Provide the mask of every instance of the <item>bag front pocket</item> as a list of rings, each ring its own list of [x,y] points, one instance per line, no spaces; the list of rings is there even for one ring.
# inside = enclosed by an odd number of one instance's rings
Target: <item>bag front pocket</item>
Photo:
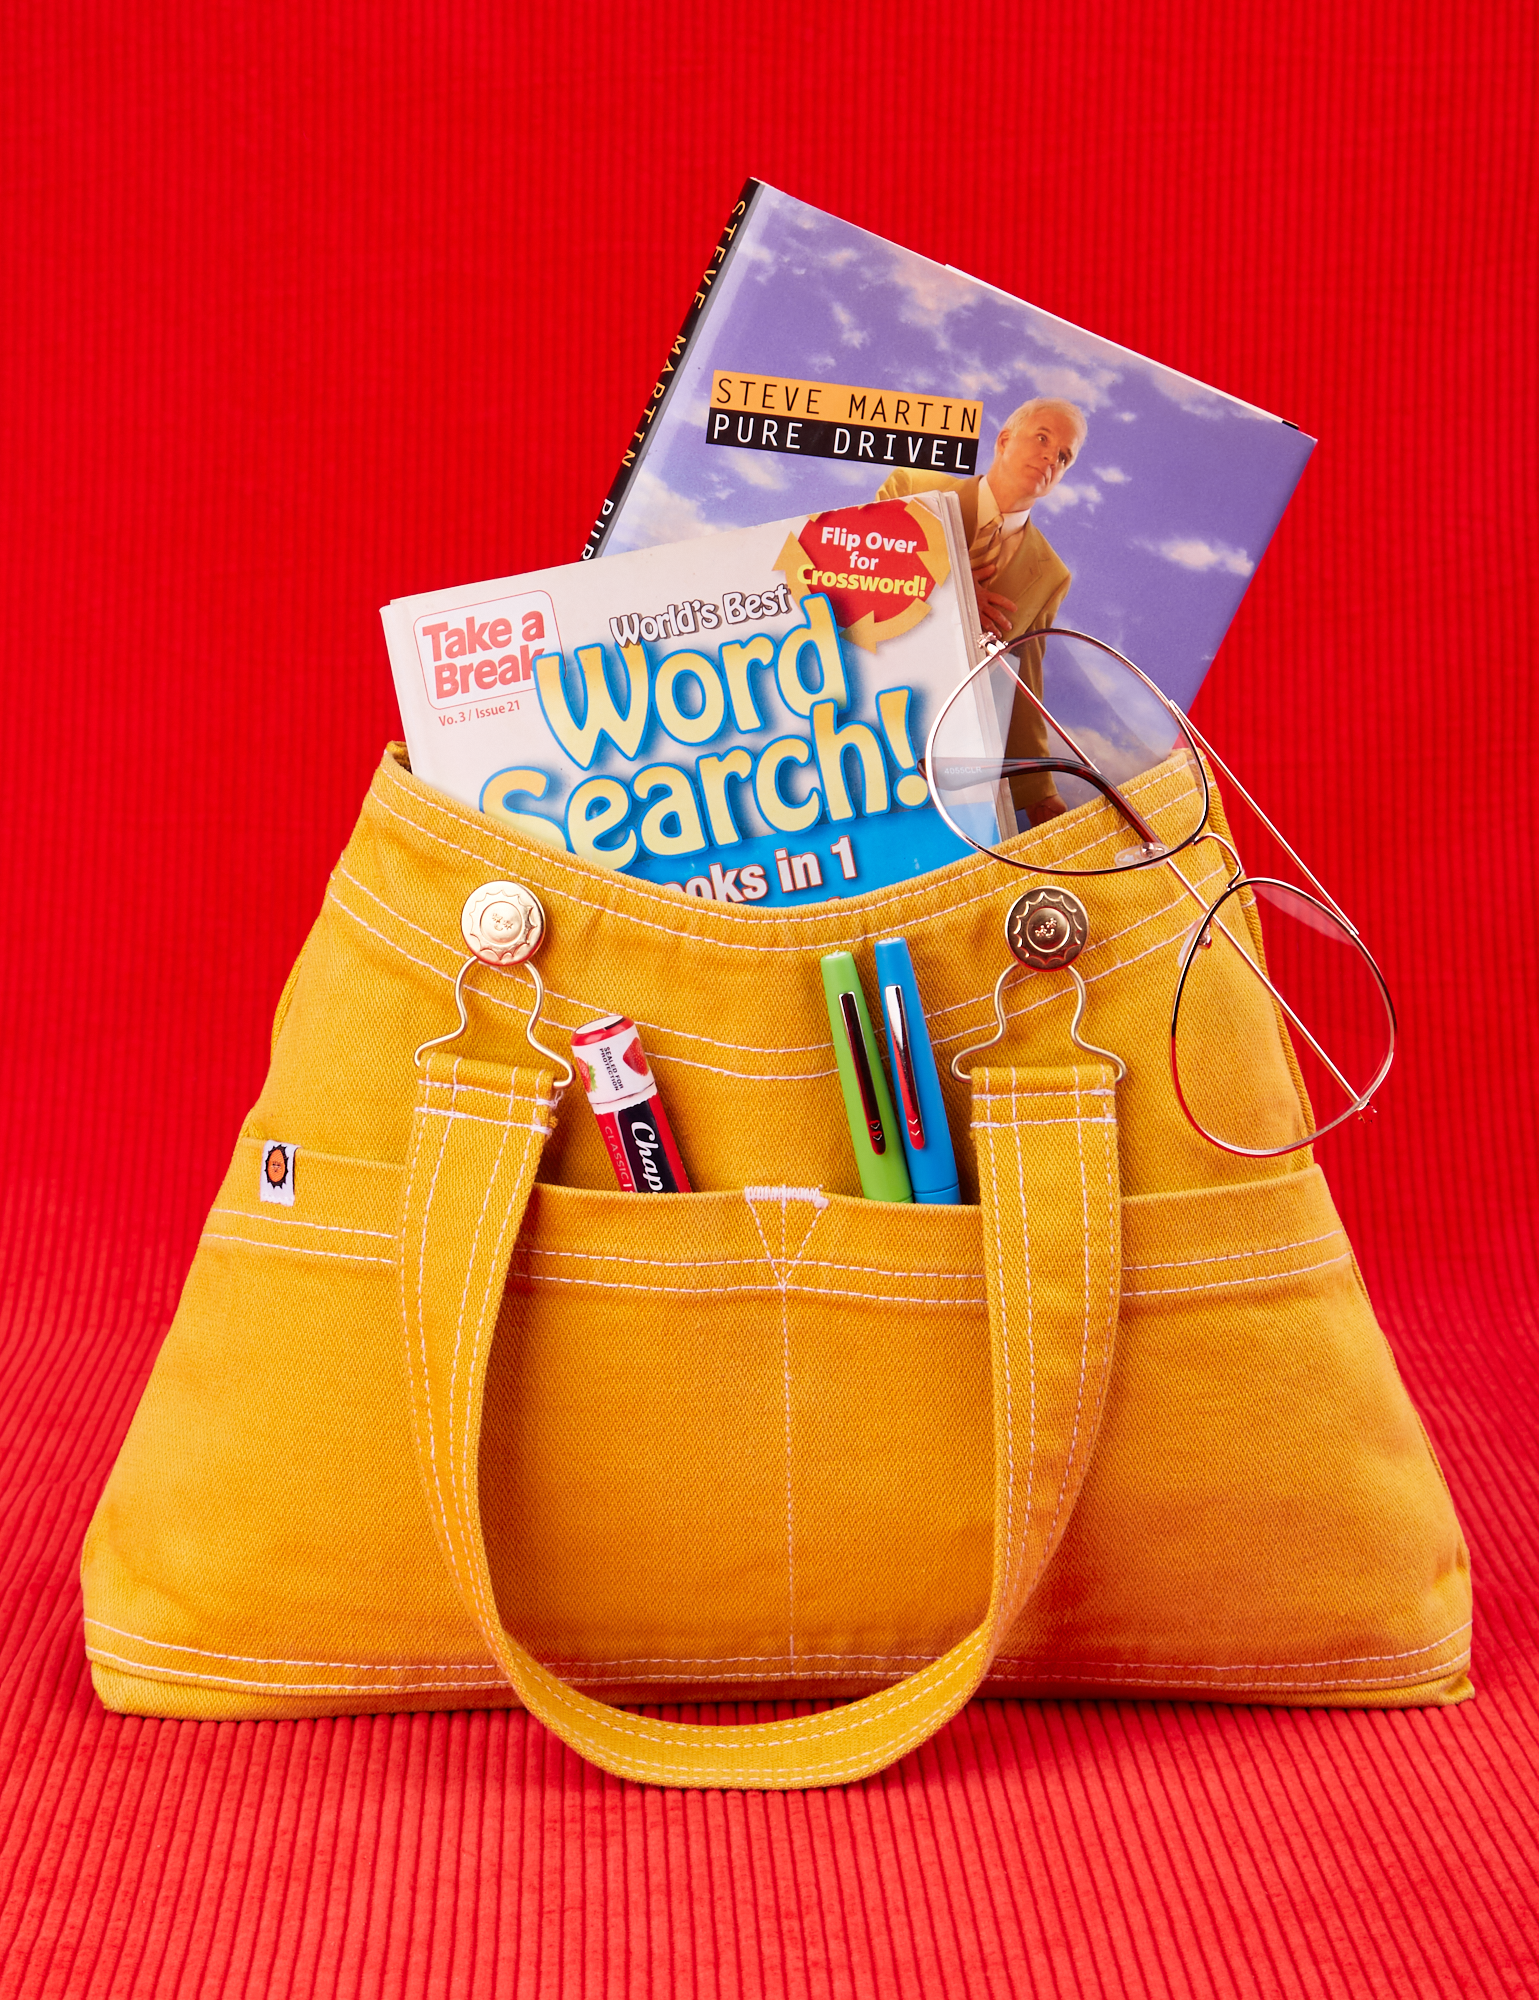
[[[525,1216],[489,1362],[480,1457],[480,1501],[503,1623],[563,1676],[612,1700],[676,1696],[682,1687],[760,1694],[795,1689],[854,1693],[902,1677],[976,1625],[988,1603],[993,1519],[993,1441],[988,1317],[977,1210],[874,1203],[789,1187],[647,1198],[536,1185]]]
[[[469,1063],[432,1051],[421,1074],[401,1210],[402,1304],[408,1384],[425,1493],[462,1595],[521,1700],[572,1747],[615,1774],[663,1784],[803,1786],[847,1781],[883,1768],[945,1723],[972,1694],[1061,1537],[1094,1446],[1115,1325],[1119,1267],[1116,1120],[1109,1067],[972,1073],[973,1124],[981,1200],[976,1225],[987,1305],[992,1470],[990,1586],[976,1623],[938,1656],[839,1709],[760,1725],[704,1726],[633,1716],[570,1685],[508,1625],[484,1521],[483,1456],[490,1370],[520,1248],[593,1258],[599,1220],[591,1194],[572,1206],[582,1230],[565,1243],[525,1239],[540,1152],[531,1140],[550,1135],[549,1075]],[[815,1529],[851,1511],[849,1436],[866,1426],[880,1455],[891,1441],[870,1414],[874,1386],[902,1348],[890,1339],[852,1372],[825,1364],[858,1349],[858,1319],[876,1309],[953,1311],[967,1299],[935,1289],[957,1278],[952,1265],[914,1259],[912,1244],[957,1237],[964,1218],[885,1204],[859,1204],[854,1234],[817,1241],[819,1223],[836,1205],[816,1191],[752,1187],[718,1200],[621,1197],[664,1247],[607,1251],[618,1271],[652,1269],[651,1285],[686,1292],[698,1366],[701,1337],[720,1342],[722,1301],[743,1291],[777,1292],[782,1300],[781,1400],[790,1411],[788,1602],[797,1603],[797,1384],[789,1294],[802,1269],[828,1268],[806,1288],[823,1362],[815,1384],[841,1445],[822,1459],[834,1483],[804,1505]],[[604,1481],[599,1519],[584,1522],[560,1554],[579,1568],[585,1605],[624,1530],[619,1506],[634,1506],[642,1457],[661,1443],[702,1453],[701,1427],[725,1413],[720,1403],[623,1448],[620,1473]],[[871,1613],[860,1564],[878,1572],[906,1529],[892,1530],[892,1499],[913,1471],[900,1465],[834,1556],[844,1635],[862,1655],[860,1621]],[[749,1494],[750,1575],[763,1569],[765,1464],[784,1455],[765,1444],[765,1316],[753,1328],[759,1409],[739,1439],[736,1468],[719,1453],[704,1484]],[[544,1410],[521,1438],[529,1449],[563,1428],[573,1462],[634,1420],[636,1374],[607,1408]],[[601,1304],[595,1323],[563,1354],[567,1367],[611,1374],[613,1306]],[[754,1620],[730,1667],[774,1665],[779,1615],[750,1604]],[[608,1655],[623,1671],[640,1662],[709,1669],[722,1655]],[[730,1511],[664,1546],[672,1560],[710,1534],[732,1536]],[[724,1254],[715,1273],[698,1268],[709,1250],[690,1214],[713,1219]],[[675,1644],[692,1593],[687,1575],[666,1602]],[[541,1496],[526,1496],[511,1518],[518,1541]],[[515,1402],[537,1361],[528,1354],[512,1370]],[[891,1629],[891,1600],[876,1599],[875,1638]],[[655,1598],[666,1579],[654,1560],[640,1595]],[[648,1353],[645,1337],[635,1351],[676,1375],[677,1357]],[[678,1488],[646,1497],[677,1512]],[[730,1218],[742,1206],[759,1249]],[[618,1289],[613,1271],[591,1286],[596,1295]],[[554,1488],[546,1520],[572,1496]],[[535,1565],[515,1549],[527,1586]],[[792,1200],[812,1217],[791,1225]],[[615,1609],[635,1617],[636,1593]]]

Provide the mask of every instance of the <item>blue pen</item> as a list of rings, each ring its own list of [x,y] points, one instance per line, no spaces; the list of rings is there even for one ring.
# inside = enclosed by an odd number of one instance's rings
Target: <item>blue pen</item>
[[[907,943],[903,938],[888,938],[875,943],[875,963],[895,1085],[901,1113],[899,1121],[915,1202],[934,1204],[959,1203],[959,1181],[938,1074]]]

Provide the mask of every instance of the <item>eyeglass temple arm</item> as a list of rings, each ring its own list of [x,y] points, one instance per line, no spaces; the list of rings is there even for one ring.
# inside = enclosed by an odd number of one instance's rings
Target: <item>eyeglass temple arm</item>
[[[1174,716],[1188,733],[1205,759],[1219,771],[1228,786],[1237,792],[1349,933],[1360,941],[1358,929],[1318,877],[1312,871],[1187,714],[1135,662],[1119,652],[1116,656]],[[1019,674],[1013,676],[1049,722],[1083,759],[1083,751],[1047,710]],[[1142,824],[1113,787],[1112,796],[1134,824]],[[998,658],[1009,649],[1000,643],[984,658]],[[1145,830],[1145,844],[1160,844]],[[1044,637],[1045,631],[1024,636]]]
[[[1361,943],[1360,933],[1333,897],[1187,715],[1130,660],[1126,663],[1176,714],[1205,758],[1220,771],[1227,784],[1244,798],[1248,806],[1354,939]],[[1278,989],[1220,919],[1206,917],[1222,932],[1352,1101],[1357,1101],[1359,1096]],[[1164,864],[1193,901],[1207,913],[1213,907],[1195,888],[1171,859]],[[1226,841],[1224,847],[1233,854]]]
[[[1242,797],[1247,805],[1329,908],[1355,939],[1361,938],[1358,930],[1327,889],[1299,855],[1185,712],[1163,695],[1162,699],[1173,709],[1207,761],[1217,768],[1228,786]]]
[[[1360,1094],[1346,1079],[1309,1029],[1268,976],[1221,919],[1214,914],[1214,906],[1187,879],[1173,861],[1167,861],[1165,865],[1181,886],[1204,913],[1203,927],[1216,927],[1228,940],[1254,974],[1261,982],[1296,1030],[1309,1045],[1341,1087],[1351,1101],[1357,1102]]]
[[[1185,727],[1200,750],[1240,795],[1354,938],[1360,940],[1360,934],[1330,894],[1190,720],[1188,716],[1131,661],[1124,661]],[[1187,894],[1229,941],[1349,1097],[1356,1102],[1358,1095],[1292,1007],[1220,918],[1212,916],[1212,905],[1197,891],[1171,859],[1164,863]],[[1161,846],[1158,836],[1103,774],[1020,674],[1012,671],[1012,677],[1047,722],[1072,749],[1086,771],[1124,815],[1146,846]],[[1010,649],[1001,644],[988,658],[1004,657]]]
[[[1177,718],[1205,757],[1242,798],[1354,939],[1361,943],[1360,933],[1339,905],[1187,715],[1133,661],[1117,655]],[[1267,990],[1292,1025],[1313,1050],[1353,1103],[1360,1097],[1274,983],[1219,917],[1213,915],[1213,905],[1189,882],[1172,858],[1163,863],[1202,913],[1206,925],[1216,926]],[[1111,782],[1105,779],[1068,730],[1054,717],[1021,674],[1013,671],[1011,676],[1048,723],[1072,749],[1090,775],[1138,833],[1145,846],[1160,846],[1159,838]],[[1010,650],[999,644],[988,657],[998,658]]]

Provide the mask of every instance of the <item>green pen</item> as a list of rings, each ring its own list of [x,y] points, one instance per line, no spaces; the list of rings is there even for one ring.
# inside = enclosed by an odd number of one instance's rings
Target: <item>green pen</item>
[[[901,1139],[854,960],[848,951],[824,955],[820,966],[850,1133],[864,1196],[873,1200],[912,1202],[912,1190]]]

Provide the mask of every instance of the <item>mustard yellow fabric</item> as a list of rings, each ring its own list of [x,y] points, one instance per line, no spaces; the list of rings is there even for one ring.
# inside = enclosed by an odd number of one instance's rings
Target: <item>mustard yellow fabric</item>
[[[1470,1575],[1454,1511],[1311,1156],[1236,1161],[1191,1132],[1170,1086],[1167,1031],[1177,956],[1194,911],[1161,867],[1088,882],[1087,1036],[1128,1061],[1123,1083],[1072,1046],[1068,976],[1021,973],[1006,990],[1008,1033],[969,1087],[946,1082],[964,1189],[957,1209],[860,1201],[827,1031],[817,959],[888,934],[909,937],[940,1058],[988,1033],[1006,909],[1032,878],[981,857],[874,895],[779,913],[681,899],[516,838],[415,780],[397,747],[384,759],[275,1021],[272,1068],[210,1215],[176,1318],[88,1534],[83,1560],[88,1650],[101,1699],[124,1712],[222,1717],[524,1703],[595,1762],[649,1782],[764,1786],[839,1782],[878,1768],[942,1723],[975,1689],[1332,1704],[1448,1703],[1469,1694]],[[547,1039],[610,1009],[638,1019],[698,1195],[621,1196],[580,1093],[555,1102],[550,1069],[527,1046],[528,979],[478,968],[468,980],[469,1031],[415,1069],[414,1047],[453,1026],[461,902],[494,878],[526,881],[546,907]],[[1281,1133],[1301,1117],[1292,1058],[1256,983],[1242,978],[1224,1004],[1247,1018],[1256,1122]],[[627,1713],[642,1702],[797,1694],[849,1699],[849,1707],[754,1729],[696,1729]],[[1022,850],[1092,855],[1120,837],[1100,806],[1022,836]],[[261,1140],[297,1144],[293,1208],[258,1200]],[[1223,861],[1211,844],[1184,857],[1189,877],[1217,891]],[[1158,819],[1167,777],[1140,780],[1140,807]]]

